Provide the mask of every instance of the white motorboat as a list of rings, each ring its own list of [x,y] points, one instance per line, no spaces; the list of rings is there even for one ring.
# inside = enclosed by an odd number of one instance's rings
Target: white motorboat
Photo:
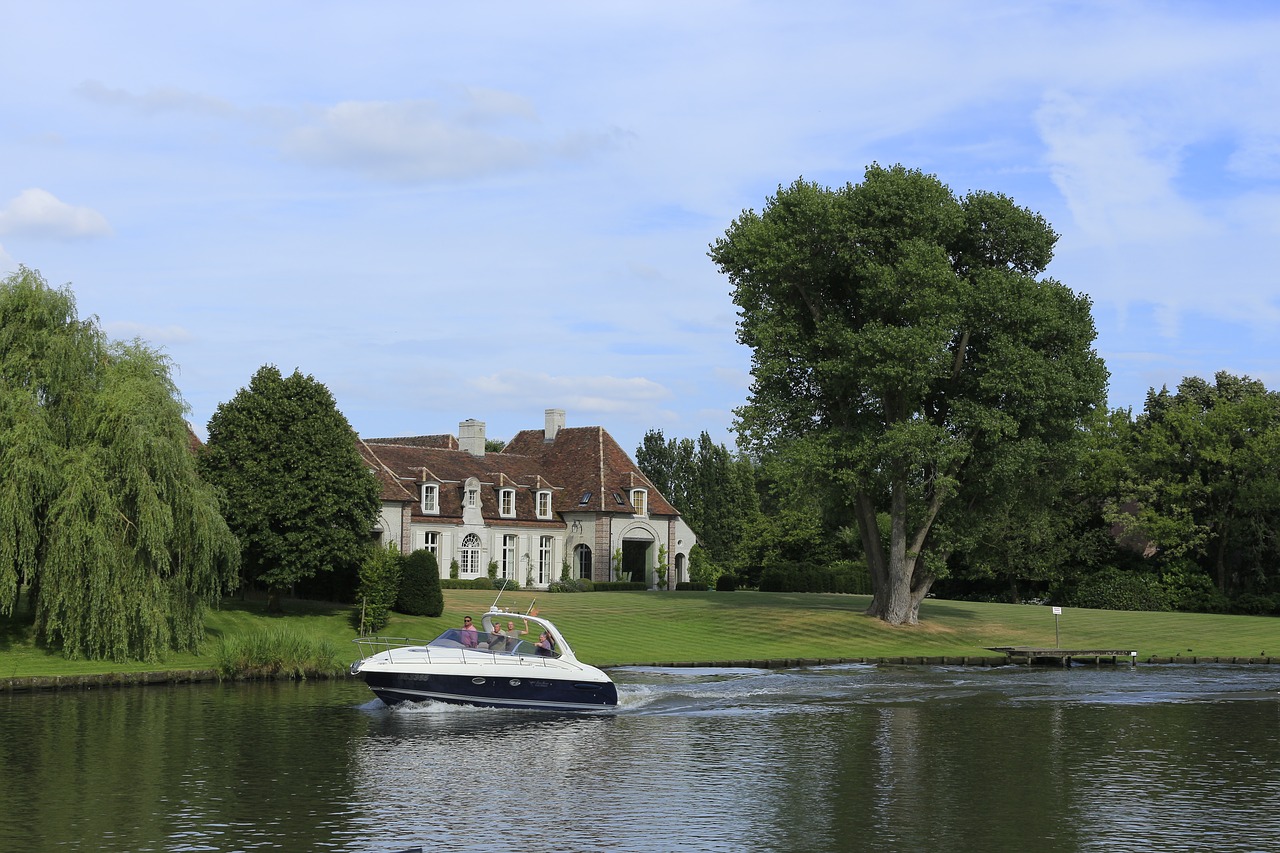
[[[436,701],[489,707],[578,712],[610,711],[617,703],[617,691],[609,676],[599,669],[579,661],[554,624],[544,618],[493,607],[482,617],[481,625],[450,629],[428,642],[406,638],[367,637],[354,640],[363,656],[350,667],[351,674],[360,676],[384,703]],[[518,627],[514,633],[505,629],[510,621]]]

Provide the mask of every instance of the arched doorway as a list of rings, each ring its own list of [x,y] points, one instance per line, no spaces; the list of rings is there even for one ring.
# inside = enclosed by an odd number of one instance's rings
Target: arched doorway
[[[622,575],[621,580],[650,585],[653,581],[651,576],[654,563],[653,549],[655,541],[652,533],[646,529],[638,527],[625,533],[622,542]]]
[[[591,549],[585,544],[579,544],[574,549],[574,565],[576,569],[576,576],[581,579],[591,580],[593,576],[592,553]]]

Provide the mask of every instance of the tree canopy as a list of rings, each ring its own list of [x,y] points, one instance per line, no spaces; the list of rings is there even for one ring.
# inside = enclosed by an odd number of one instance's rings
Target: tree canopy
[[[1212,384],[1198,377],[1184,378],[1173,395],[1165,389],[1149,392],[1144,411],[1136,418],[1122,448],[1125,465],[1111,518],[1131,536],[1141,536],[1147,557],[1166,575],[1180,568],[1202,571],[1223,596],[1241,592],[1264,593],[1280,574],[1274,569],[1280,556],[1280,415],[1280,394],[1267,391],[1262,382],[1220,371]]]
[[[870,612],[892,623],[915,623],[920,603],[956,548],[975,532],[947,522],[949,510],[977,505],[1008,506],[1021,499],[1029,471],[1049,476],[1063,466],[1058,445],[1076,440],[1082,420],[1103,403],[1107,373],[1092,347],[1095,334],[1089,300],[1043,274],[1057,238],[1045,219],[998,193],[975,192],[958,199],[938,178],[899,166],[871,166],[860,184],[831,189],[800,179],[768,199],[762,212],[744,211],[711,247],[710,256],[730,280],[740,313],[738,339],[752,350],[752,384],[747,403],[737,410],[737,428],[749,450],[785,454],[822,498],[856,518],[875,590]],[[880,532],[880,514],[889,519],[887,542]]]
[[[325,385],[297,371],[285,378],[275,366],[268,365],[258,369],[247,388],[240,389],[231,401],[220,404],[208,424],[208,441],[200,460],[204,476],[224,491],[224,516],[240,541],[244,582],[266,586],[276,607],[281,594],[293,584],[325,571],[342,570],[354,579],[366,551],[380,504],[378,484],[358,453],[355,434]]]
[[[23,267],[0,283],[0,477],[0,614],[13,615],[25,584],[38,640],[61,647],[68,657],[155,660],[171,649],[193,649],[203,636],[203,608],[230,587],[236,575],[238,545],[219,513],[216,495],[198,476],[184,405],[171,379],[169,359],[140,341],[109,343],[94,319],[80,320],[70,287],[51,289],[38,272]]]

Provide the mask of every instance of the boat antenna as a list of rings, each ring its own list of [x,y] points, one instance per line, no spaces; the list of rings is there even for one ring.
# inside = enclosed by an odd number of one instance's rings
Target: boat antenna
[[[496,596],[494,601],[491,605],[490,610],[494,610],[497,609],[497,603],[506,587],[508,579],[504,577],[501,586],[498,591],[498,595]]]

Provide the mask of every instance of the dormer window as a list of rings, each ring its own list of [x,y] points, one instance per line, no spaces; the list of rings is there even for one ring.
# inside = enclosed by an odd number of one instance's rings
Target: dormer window
[[[422,484],[421,503],[421,511],[425,514],[439,514],[439,485],[432,483]]]
[[[536,514],[539,519],[548,519],[552,517],[551,502],[551,492],[548,490],[541,490],[536,493]]]
[[[475,488],[467,488],[465,498],[467,508],[475,508],[478,506],[479,490]]]
[[[643,516],[647,514],[647,490],[643,489],[633,489],[631,492],[631,501],[635,514]]]
[[[499,495],[499,513],[501,517],[508,518],[512,518],[516,516],[515,503],[515,489],[505,488],[500,490]]]

